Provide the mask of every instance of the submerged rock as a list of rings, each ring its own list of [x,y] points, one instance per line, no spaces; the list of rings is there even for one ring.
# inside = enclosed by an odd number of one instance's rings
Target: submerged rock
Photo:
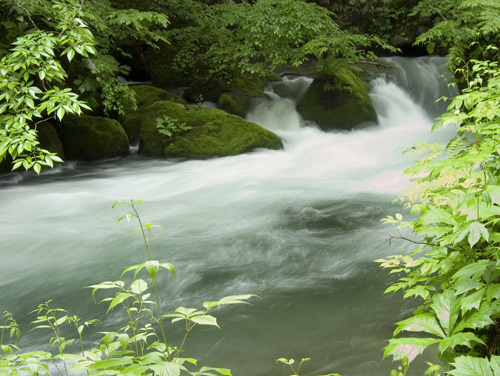
[[[141,133],[140,152],[148,155],[180,158],[197,159],[235,155],[251,151],[258,148],[279,149],[283,147],[281,140],[277,135],[259,125],[248,122],[237,116],[231,115],[219,110],[162,101],[154,104],[143,110],[144,117],[141,124]],[[167,119],[172,124],[176,124],[186,129],[175,132],[170,137],[159,132],[158,126],[158,119]]]
[[[85,115],[77,116],[69,116],[65,117],[58,131],[64,150],[67,159],[72,160],[81,160],[92,161],[117,157],[127,155],[129,151],[129,144],[127,135],[120,123],[116,120],[103,117],[97,117]]]

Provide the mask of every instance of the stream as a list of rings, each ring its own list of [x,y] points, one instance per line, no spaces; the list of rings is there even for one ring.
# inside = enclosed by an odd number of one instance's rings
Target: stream
[[[147,260],[139,234],[134,236],[135,223],[114,223],[125,208],[111,209],[113,201],[139,199],[145,203],[138,206],[142,219],[162,226],[164,231],[153,231],[150,243],[152,258],[175,264],[177,275],[159,277],[163,312],[172,312],[177,306],[201,307],[203,301],[219,299],[227,295],[250,293],[258,295],[249,305],[228,306],[214,312],[221,329],[199,326],[186,343],[186,356],[199,358],[199,364],[230,368],[235,376],[289,375],[289,370],[274,361],[280,357],[293,358],[312,357],[301,369],[301,376],[309,376],[337,372],[344,376],[386,376],[398,365],[382,358],[384,345],[394,329],[394,323],[409,316],[415,302],[402,300],[402,294],[382,294],[393,279],[372,260],[411,251],[387,240],[393,229],[379,220],[402,210],[393,200],[410,181],[401,172],[412,163],[396,149],[421,141],[446,142],[453,130],[430,132],[435,117],[447,107],[433,103],[441,96],[450,95],[442,77],[448,77],[444,58],[391,58],[386,60],[397,67],[393,74],[374,78],[370,93],[379,123],[354,132],[324,132],[301,119],[295,108],[296,101],[309,82],[307,78],[285,79],[288,95],[269,87],[269,98],[256,103],[247,118],[274,131],[283,139],[284,151],[259,150],[238,156],[196,161],[158,160],[137,156],[96,163],[70,162],[42,174],[18,173],[0,177],[0,224],[2,231],[0,254],[0,312],[11,311],[22,326],[20,345],[24,350],[47,349],[49,334],[41,330],[31,331],[29,312],[48,299],[86,320],[96,317],[103,322],[95,331],[104,331],[123,324],[123,316],[114,310],[105,316],[106,306],[92,302],[90,284],[119,279],[123,268]],[[182,323],[166,325],[171,344],[178,344],[183,335]],[[425,370],[424,360],[438,362],[432,350],[416,361],[416,370]],[[89,331],[86,346],[94,346],[95,334]]]

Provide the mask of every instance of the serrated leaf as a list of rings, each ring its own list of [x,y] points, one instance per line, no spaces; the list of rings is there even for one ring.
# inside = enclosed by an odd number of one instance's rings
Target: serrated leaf
[[[151,366],[151,368],[156,376],[179,376],[181,371],[181,367],[178,364],[170,362],[165,362],[163,363],[164,364]]]
[[[467,296],[461,298],[460,301],[460,307],[463,313],[467,311],[469,311],[475,308],[475,309],[479,309],[483,297],[486,290],[484,287],[479,290]]]
[[[419,314],[411,317],[398,323],[398,326],[394,332],[394,336],[395,336],[402,331],[417,332],[425,332],[436,335],[440,337],[445,337],[445,334],[440,326],[438,322],[433,314]]]
[[[200,315],[198,316],[194,316],[190,317],[191,321],[192,321],[197,324],[203,325],[207,325],[219,327],[216,318],[210,315]]]
[[[385,348],[384,354],[384,358],[390,355],[392,355],[395,360],[399,360],[407,358],[410,363],[416,356],[420,354],[429,346],[440,341],[440,339],[434,338],[399,338],[395,339],[390,339],[389,344]]]
[[[459,309],[458,304],[456,297],[454,293],[451,289],[446,289],[443,293],[434,295],[432,301],[431,307],[435,312],[439,322],[445,333],[448,336],[455,325],[456,321],[458,317],[458,313]]]
[[[475,357],[469,356],[461,356],[456,358],[452,364],[455,369],[448,371],[449,374],[455,376],[494,376],[491,370],[488,359],[484,358]]]
[[[451,349],[451,350],[455,347],[460,345],[469,347],[469,348],[473,349],[475,343],[484,344],[484,342],[474,334],[469,332],[462,332],[453,335],[449,337],[442,339],[439,343],[439,351],[442,355],[446,350]]]

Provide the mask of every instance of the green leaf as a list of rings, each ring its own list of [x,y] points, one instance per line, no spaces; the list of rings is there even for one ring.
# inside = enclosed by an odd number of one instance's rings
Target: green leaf
[[[194,316],[190,317],[191,321],[192,321],[197,324],[203,325],[207,325],[219,327],[216,318],[210,315],[200,315],[198,316]]]
[[[169,362],[165,362],[160,365],[157,365],[151,366],[151,370],[153,370],[155,375],[158,376],[179,376],[181,371],[181,366],[175,363]]]
[[[132,292],[136,294],[140,294],[147,290],[148,288],[148,283],[141,279],[138,279],[133,281],[130,287]]]
[[[133,363],[133,362],[132,358],[128,357],[120,357],[118,358],[114,358],[102,360],[97,361],[88,368],[92,370],[103,369],[112,369],[114,368],[127,366]]]
[[[427,313],[429,314],[422,314],[413,316],[409,318],[398,323],[398,326],[393,335],[395,336],[402,331],[419,332],[425,332],[436,335],[440,337],[445,337],[445,334],[440,326],[438,322],[433,314]]]
[[[470,246],[472,247],[483,237],[485,241],[489,242],[489,235],[488,231],[484,225],[485,224],[483,224],[479,222],[473,222],[467,227],[469,228],[469,232],[468,241]]]
[[[155,280],[160,264],[157,260],[148,260],[150,261],[146,261],[144,264],[150,275],[153,280]]]
[[[458,317],[459,306],[454,291],[450,289],[446,289],[443,293],[437,294],[433,296],[431,307],[435,312],[440,324],[444,331],[447,336],[450,334],[455,324]]]
[[[434,338],[400,338],[394,339],[394,338],[389,340],[389,344],[385,348],[384,354],[384,358],[392,354],[394,360],[400,360],[406,358],[411,362],[415,357],[423,352],[425,348],[431,345],[440,341],[440,339]]]
[[[474,344],[478,343],[484,345],[486,344],[482,340],[472,333],[468,332],[464,333],[458,333],[446,338],[442,339],[439,343],[439,350],[440,354],[442,354],[449,349],[453,350],[453,348],[460,345],[469,347],[470,349],[474,349]]]
[[[128,298],[133,296],[133,294],[122,292],[124,293],[119,293],[114,297],[109,306],[107,312],[108,312],[112,309],[117,305],[123,302],[128,299]]]
[[[435,47],[435,43],[433,42],[426,44],[426,49],[429,55],[432,55],[434,53]]]
[[[238,295],[228,296],[224,297],[218,301],[212,301],[204,302],[203,305],[205,308],[210,309],[216,307],[216,306],[234,304],[248,304],[250,303],[244,301],[256,296],[252,294],[246,294],[244,295]]]
[[[455,368],[447,372],[451,375],[456,376],[495,376],[492,372],[489,363],[488,359],[469,356],[459,356],[451,365]]]

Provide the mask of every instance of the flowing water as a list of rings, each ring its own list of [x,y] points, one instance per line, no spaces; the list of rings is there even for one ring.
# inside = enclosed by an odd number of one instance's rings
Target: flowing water
[[[291,80],[269,90],[270,99],[256,103],[248,118],[276,132],[283,140],[285,147],[282,151],[259,150],[245,155],[200,161],[151,160],[137,156],[94,164],[70,163],[37,177],[32,174],[16,174],[0,179],[0,200],[2,239],[0,251],[0,311],[10,310],[21,323],[24,334],[20,343],[23,348],[32,349],[47,343],[48,335],[42,331],[29,331],[27,313],[46,300],[53,298],[54,304],[88,319],[98,316],[103,322],[99,332],[121,323],[122,317],[114,312],[105,317],[105,306],[93,304],[90,290],[83,287],[103,281],[119,279],[123,268],[146,259],[139,236],[133,236],[134,224],[114,223],[121,210],[110,208],[115,200],[143,199],[145,204],[139,208],[143,219],[160,224],[165,232],[155,232],[150,242],[153,258],[171,262],[176,266],[177,274],[160,280],[164,312],[179,306],[200,307],[203,300],[214,300],[230,294],[252,293],[260,296],[249,305],[227,307],[216,312],[222,329],[200,326],[187,343],[186,354],[200,359],[200,364],[231,368],[234,375],[248,376],[289,374],[285,367],[274,364],[277,357],[312,358],[302,369],[303,376],[337,371],[345,376],[364,375],[387,375],[393,366],[389,360],[382,361],[382,348],[393,331],[393,323],[411,313],[412,303],[402,301],[400,295],[382,295],[391,280],[372,260],[405,251],[385,241],[392,228],[380,223],[381,218],[402,210],[391,202],[399,190],[409,184],[401,172],[409,163],[396,149],[419,140],[445,140],[448,135],[430,132],[436,113],[433,100],[445,94],[440,76],[445,73],[443,59],[424,59],[392,59],[399,73],[376,78],[372,83],[371,97],[378,114],[378,124],[355,132],[326,133],[302,121],[295,109],[295,102],[308,83],[306,78]],[[167,327],[175,342],[183,335],[182,324]],[[94,337],[90,335],[87,345],[91,345]]]

